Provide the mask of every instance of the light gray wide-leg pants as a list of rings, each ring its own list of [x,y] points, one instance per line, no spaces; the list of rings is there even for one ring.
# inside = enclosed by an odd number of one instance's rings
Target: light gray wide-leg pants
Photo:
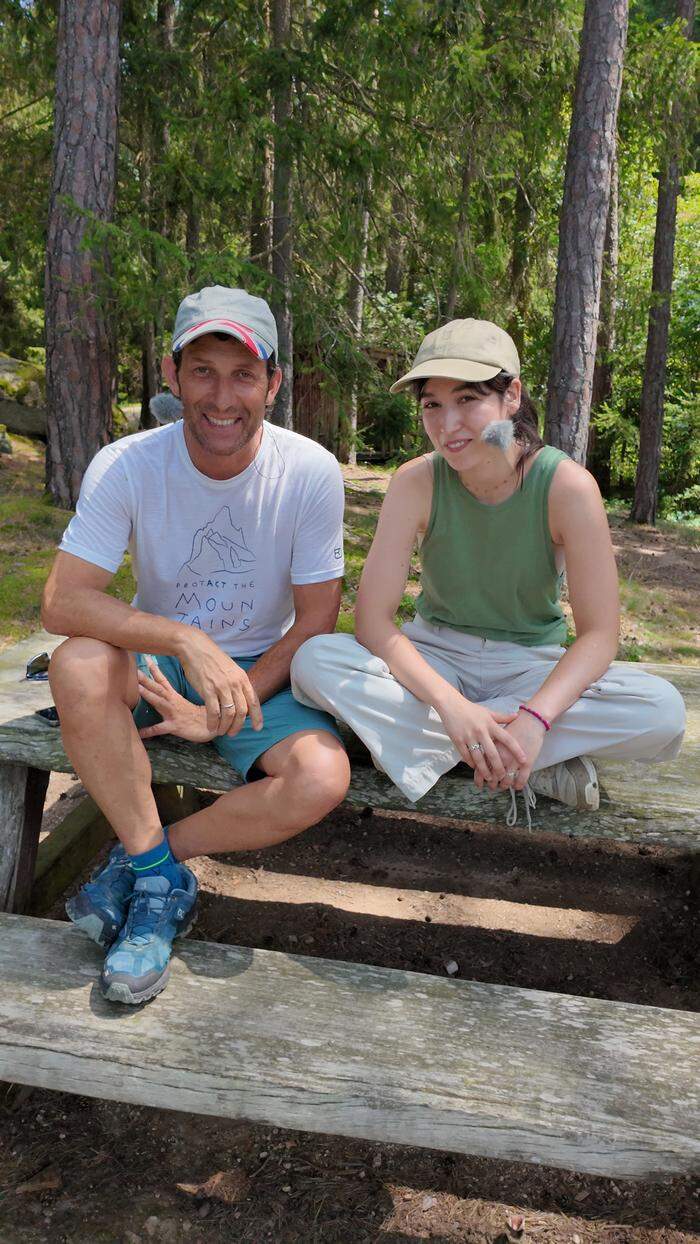
[[[295,696],[300,702],[325,709],[344,722],[361,738],[385,773],[410,801],[416,801],[461,760],[436,710],[422,702],[394,678],[385,662],[346,634],[318,635],[301,646],[291,664],[291,684]],[[651,762],[669,760],[679,753],[685,726],[685,707],[679,692],[668,682],[641,669],[612,667],[551,725],[535,766],[538,770],[582,754]],[[509,713],[535,694],[566,650],[558,645],[529,648],[516,644],[487,640],[428,623],[419,617],[401,628],[431,666],[470,701]]]

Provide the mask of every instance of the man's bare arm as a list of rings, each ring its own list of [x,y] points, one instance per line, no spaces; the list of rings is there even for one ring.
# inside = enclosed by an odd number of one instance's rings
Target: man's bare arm
[[[50,633],[72,636],[84,636],[99,639],[125,650],[179,655],[178,648],[188,640],[185,632],[192,629],[168,619],[142,612],[106,593],[113,576],[112,572],[65,552],[59,551],[44,589],[42,604],[42,623]]]
[[[186,676],[204,699],[209,729],[218,734],[225,734],[235,723],[239,728],[249,713],[254,727],[259,729],[263,722],[257,695],[246,674],[207,636],[196,628],[139,610],[108,595],[106,590],[112,578],[112,573],[73,555],[59,551],[45,586],[42,603],[42,622],[49,632],[70,636],[84,636],[100,640],[127,651],[175,655],[180,661]]]
[[[270,648],[248,671],[250,680],[261,702],[271,697],[276,692],[288,684],[291,661],[299,647],[308,639],[316,635],[333,632],[340,608],[342,580],[338,578],[319,583],[293,586],[295,613],[295,622],[279,641]]]

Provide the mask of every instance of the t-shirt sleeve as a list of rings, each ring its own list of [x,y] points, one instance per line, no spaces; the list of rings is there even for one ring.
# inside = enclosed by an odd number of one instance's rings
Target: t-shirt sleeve
[[[99,451],[88,467],[83,478],[75,514],[64,532],[59,549],[114,573],[119,569],[132,534],[132,520],[129,483],[121,456],[115,458],[113,445]]]
[[[344,486],[339,464],[329,455],[320,461],[312,479],[308,483],[295,531],[292,556],[291,580],[294,585],[304,585],[338,578],[344,573],[343,540]]]

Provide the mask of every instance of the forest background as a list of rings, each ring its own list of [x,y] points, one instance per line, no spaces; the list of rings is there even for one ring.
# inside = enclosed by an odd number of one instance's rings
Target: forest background
[[[82,247],[92,255],[92,296],[100,302],[117,346],[114,435],[126,429],[122,409],[137,401],[143,426],[149,426],[148,400],[161,386],[158,360],[168,341],[175,307],[186,291],[210,283],[240,285],[268,297],[288,322],[298,407],[317,404],[305,426],[348,460],[359,452],[395,461],[414,453],[421,439],[412,401],[388,395],[388,381],[404,367],[424,333],[452,316],[487,317],[507,326],[522,352],[524,376],[544,407],[552,343],[559,220],[583,13],[581,0],[396,1],[379,9],[374,3],[205,0],[124,1],[119,36],[119,128],[115,207],[108,220],[65,202],[83,221]],[[699,301],[692,265],[700,202],[693,144],[693,49],[678,7],[661,0],[638,0],[630,9],[608,217],[588,458],[607,498],[631,499],[635,480],[659,180],[673,148],[681,171],[658,495],[660,515],[696,520],[700,512],[700,407],[697,396]],[[1,0],[0,19],[1,115],[0,350],[44,367],[44,273],[52,162],[58,4],[45,0]]]

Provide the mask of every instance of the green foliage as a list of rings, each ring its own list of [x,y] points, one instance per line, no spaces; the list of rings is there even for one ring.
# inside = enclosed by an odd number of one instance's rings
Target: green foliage
[[[294,6],[292,45],[283,57],[272,48],[266,9],[236,0],[179,0],[171,33],[164,26],[165,3],[124,1],[121,46],[122,69],[117,211],[111,226],[91,220],[86,243],[106,256],[96,297],[105,299],[116,316],[121,402],[139,399],[146,327],[152,324],[157,355],[166,349],[175,306],[186,290],[208,283],[240,284],[267,297],[275,291],[264,252],[253,253],[252,226],[272,209],[261,193],[266,158],[276,138],[288,145],[294,167],[294,329],[297,368],[314,367],[345,417],[352,389],[359,396],[359,443],[372,452],[414,453],[421,440],[409,401],[388,397],[388,384],[406,365],[424,333],[444,320],[447,312],[496,319],[516,335],[530,392],[541,402],[546,389],[555,276],[558,219],[583,5],[580,0],[485,0],[479,5],[401,0],[378,7],[368,1],[314,0]],[[621,252],[613,399],[595,416],[599,436],[610,451],[613,489],[629,493],[636,468],[639,398],[646,337],[657,171],[666,155],[670,100],[691,111],[694,51],[678,25],[651,0],[632,4],[620,116]],[[50,182],[56,7],[52,0],[7,0],[0,23],[0,74],[4,86],[0,131],[6,225],[0,236],[0,349],[41,364],[45,221]],[[680,203],[662,474],[662,505],[694,488],[697,472],[697,347],[700,307],[693,275],[692,236],[698,225],[698,178],[689,176]],[[278,81],[293,82],[293,116],[283,128],[272,123],[271,94]],[[352,275],[360,275],[365,293],[362,334],[351,320]],[[367,259],[360,274],[360,218],[365,203],[370,215]]]
[[[662,508],[663,517],[685,522],[700,519],[700,484],[696,484],[670,498],[665,498],[665,503]]]
[[[628,496],[634,488],[639,438],[639,411],[649,312],[657,182],[651,170],[633,188],[627,185],[628,213],[634,212],[622,237],[619,273],[620,296],[616,320],[616,345],[613,357],[614,388],[612,401],[595,411],[593,421],[609,457],[612,488]],[[678,209],[673,294],[666,381],[662,451],[659,486],[662,513],[674,507],[670,499],[693,487],[700,473],[700,404],[697,387],[700,364],[700,310],[696,274],[696,242],[700,220],[700,174],[692,174],[686,177]]]
[[[364,404],[366,420],[363,430],[364,441],[379,457],[405,460],[416,455],[423,444],[422,424],[417,416],[415,402],[403,394],[392,395],[386,390],[380,390],[371,396]]]

